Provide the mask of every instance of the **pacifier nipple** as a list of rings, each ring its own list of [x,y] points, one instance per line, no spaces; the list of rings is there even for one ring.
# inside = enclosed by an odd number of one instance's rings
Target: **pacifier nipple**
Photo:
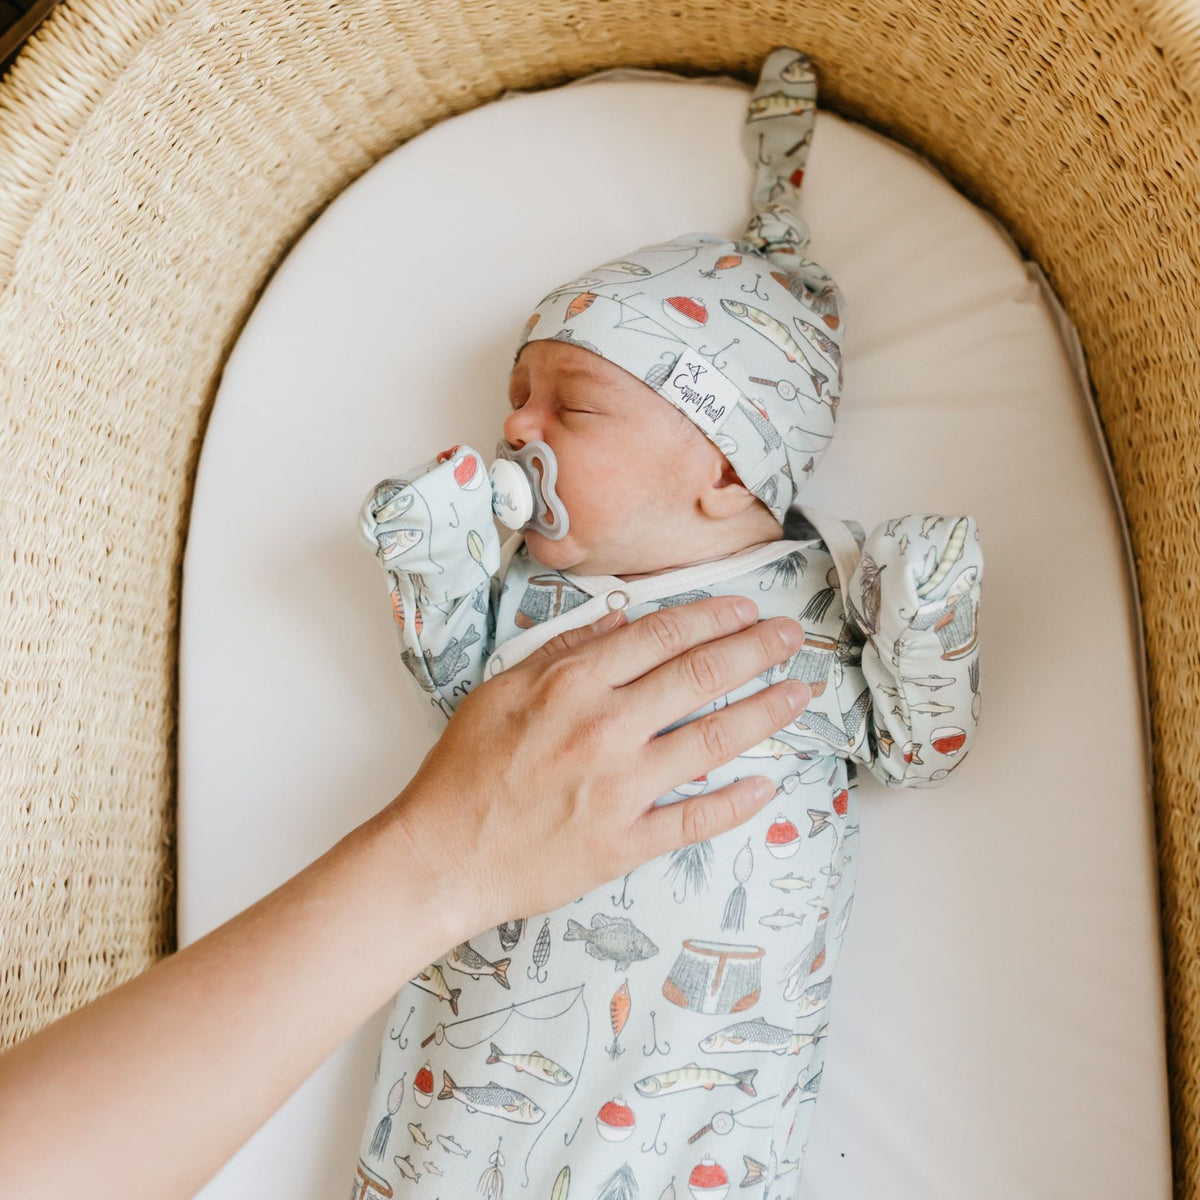
[[[502,439],[496,446],[496,459],[489,471],[493,492],[493,511],[502,524],[513,530],[531,528],[551,540],[561,539],[569,529],[569,518],[564,505],[556,493],[557,461],[551,448],[541,440],[527,443],[518,451]]]

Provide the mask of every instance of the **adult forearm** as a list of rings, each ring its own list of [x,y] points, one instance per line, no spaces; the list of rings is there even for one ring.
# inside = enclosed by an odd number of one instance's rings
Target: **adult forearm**
[[[94,1197],[191,1197],[349,1035],[420,968],[472,932],[462,899],[445,895],[445,886],[415,859],[392,805],[261,900],[201,939],[0,1056],[0,1196],[38,1196],[52,1177],[56,1193]]]

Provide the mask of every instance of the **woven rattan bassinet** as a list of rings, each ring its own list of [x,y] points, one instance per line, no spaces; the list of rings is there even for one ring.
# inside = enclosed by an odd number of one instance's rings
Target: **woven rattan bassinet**
[[[764,55],[780,43],[805,47],[820,68],[822,103],[917,150],[1007,226],[1025,254],[1042,264],[1079,330],[1132,533],[1148,646],[1167,996],[1176,1196],[1200,1198],[1200,888],[1195,827],[1200,808],[1200,449],[1200,0],[884,0],[866,5],[809,2],[647,6],[628,0],[422,0],[259,0],[254,4],[160,0],[63,0],[0,83],[0,357],[3,583],[0,838],[0,1046],[12,1043],[141,970],[173,948],[176,673],[180,572],[197,458],[223,362],[273,268],[328,201],[383,154],[435,123],[514,89],[537,89],[616,64],[737,75],[752,85]]]

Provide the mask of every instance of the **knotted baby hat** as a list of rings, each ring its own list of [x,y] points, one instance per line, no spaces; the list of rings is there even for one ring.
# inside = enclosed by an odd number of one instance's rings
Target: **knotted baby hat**
[[[528,341],[556,339],[588,349],[633,374],[686,415],[724,453],[741,481],[780,522],[832,438],[842,379],[841,294],[831,275],[804,255],[811,233],[796,209],[815,122],[817,78],[809,57],[798,50],[780,46],[767,56],[749,103],[740,143],[755,171],[753,215],[740,241],[705,232],[687,233],[607,261],[548,292],[529,317],[514,352],[513,364]]]

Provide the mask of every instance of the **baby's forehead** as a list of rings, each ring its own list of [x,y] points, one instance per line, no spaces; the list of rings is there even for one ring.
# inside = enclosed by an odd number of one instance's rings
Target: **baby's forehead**
[[[582,347],[567,346],[553,351],[522,351],[510,374],[510,382],[527,382],[534,376],[558,382],[570,382],[596,400],[626,407],[640,408],[644,406],[664,404],[679,416],[677,411],[650,385],[625,369]]]

